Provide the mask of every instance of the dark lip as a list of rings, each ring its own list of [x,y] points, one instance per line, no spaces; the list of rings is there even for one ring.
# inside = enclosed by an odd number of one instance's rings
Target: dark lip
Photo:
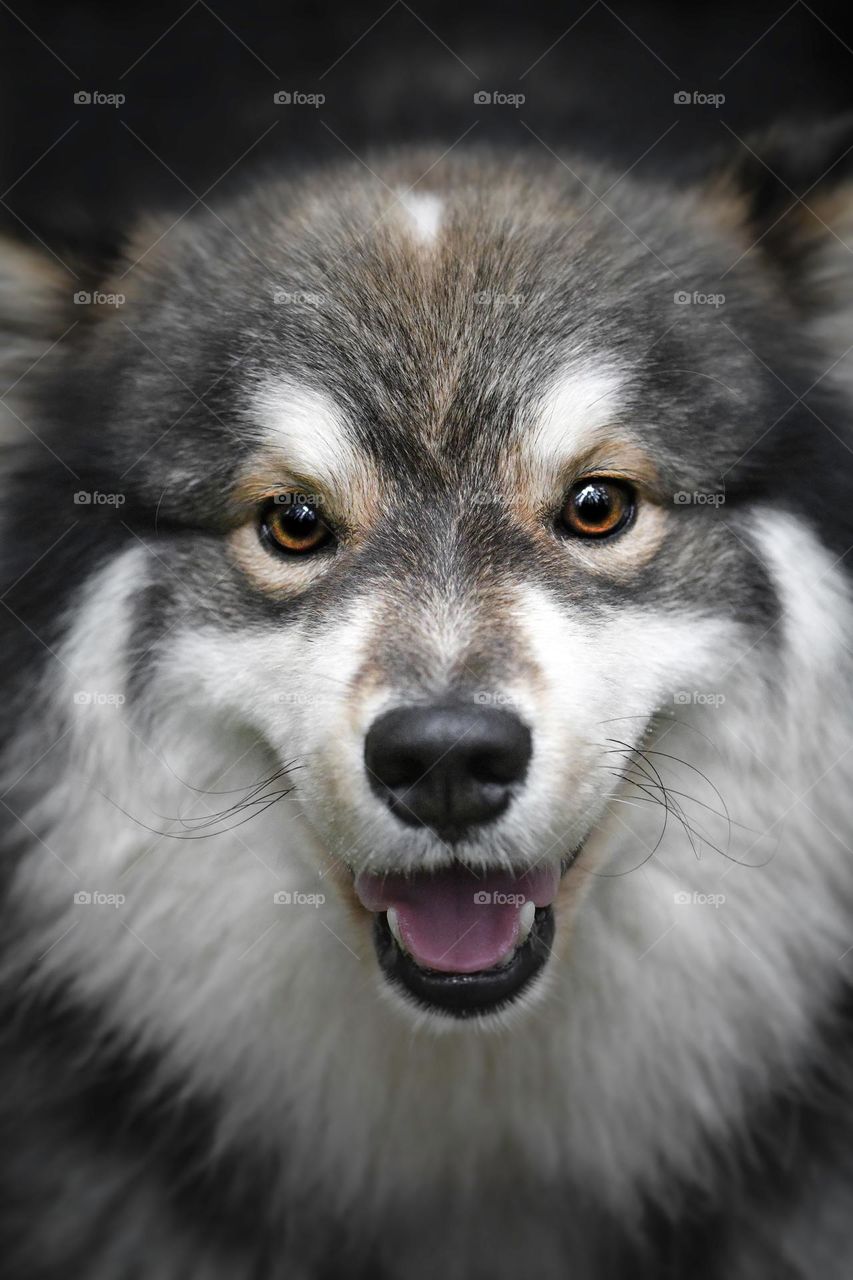
[[[387,980],[403,989],[423,1007],[432,1012],[459,1019],[489,1015],[510,1004],[538,977],[550,956],[555,930],[554,912],[551,906],[536,909],[531,934],[505,967],[472,973],[455,974],[424,969],[398,946],[390,931],[385,912],[375,915],[373,935],[380,966]]]

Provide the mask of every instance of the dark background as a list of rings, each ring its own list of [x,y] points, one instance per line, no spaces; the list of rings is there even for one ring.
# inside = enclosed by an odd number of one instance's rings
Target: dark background
[[[661,168],[707,166],[709,151],[730,149],[774,120],[830,115],[853,108],[853,7],[818,3],[680,5],[629,0],[572,4],[382,0],[282,5],[230,0],[134,5],[111,0],[63,3],[0,3],[0,200],[0,226],[60,251],[67,246],[113,246],[129,216],[144,207],[165,205],[182,214],[200,196],[212,204],[258,169],[293,167],[294,182],[305,159],[370,158],[370,147],[414,138],[464,146],[487,140],[572,154],[603,152],[641,177]],[[525,93],[523,106],[474,104],[477,90]],[[282,90],[325,94],[323,106],[275,104],[273,94]],[[78,91],[126,95],[122,106],[74,103]],[[676,91],[726,95],[723,105],[674,103]]]

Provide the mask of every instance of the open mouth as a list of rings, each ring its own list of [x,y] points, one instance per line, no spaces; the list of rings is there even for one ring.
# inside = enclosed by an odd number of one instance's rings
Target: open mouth
[[[559,885],[559,870],[552,866],[537,867],[517,875],[504,871],[474,872],[458,863],[434,873],[419,873],[409,876],[360,873],[354,887],[362,905],[375,914],[374,941],[383,974],[429,1010],[460,1018],[491,1013],[517,998],[536,979],[550,955],[554,934],[553,902]]]

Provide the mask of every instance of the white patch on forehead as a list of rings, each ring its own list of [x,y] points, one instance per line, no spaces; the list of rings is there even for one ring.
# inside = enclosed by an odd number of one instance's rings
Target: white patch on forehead
[[[530,444],[545,465],[560,464],[568,457],[578,454],[600,442],[603,431],[618,422],[624,409],[624,376],[611,366],[603,363],[599,366],[578,367],[560,376],[546,394],[541,403]]]
[[[340,482],[342,475],[353,470],[356,462],[355,446],[347,433],[345,415],[327,394],[313,389],[271,380],[262,385],[252,398],[254,415],[264,430],[269,443],[281,450],[293,471],[332,487]]]
[[[408,216],[408,225],[418,242],[429,244],[435,241],[440,227],[443,209],[443,203],[439,197],[429,194],[413,194],[407,191],[397,197],[403,210]]]

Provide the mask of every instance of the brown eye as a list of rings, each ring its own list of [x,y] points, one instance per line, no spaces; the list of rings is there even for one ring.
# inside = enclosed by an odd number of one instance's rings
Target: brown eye
[[[630,522],[635,512],[635,497],[633,489],[624,482],[605,478],[592,478],[578,482],[572,488],[558,519],[561,532],[589,539],[608,537],[622,531]]]
[[[306,555],[316,551],[332,541],[332,532],[320,516],[315,496],[295,493],[285,493],[279,495],[265,506],[261,514],[260,530],[262,538],[274,552],[287,555]]]

